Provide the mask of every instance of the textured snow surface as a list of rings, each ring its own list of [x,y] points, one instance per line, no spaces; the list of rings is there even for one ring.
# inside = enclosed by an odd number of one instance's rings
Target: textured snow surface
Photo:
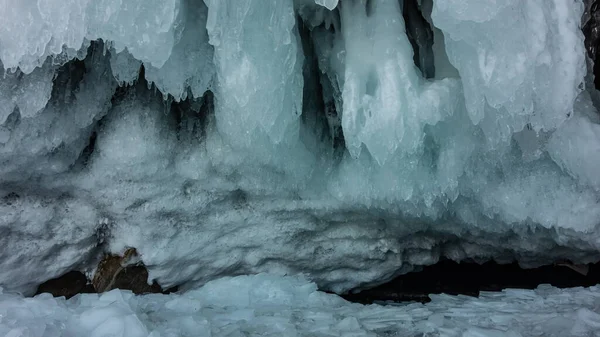
[[[102,294],[83,294],[68,300],[44,294],[29,298],[0,292],[0,335],[7,336],[40,337],[77,336],[103,337],[188,336],[466,336],[514,337],[521,336],[598,336],[600,329],[600,287],[561,290],[546,285],[534,290],[507,290],[501,293],[483,293],[479,299],[465,296],[433,295],[429,304],[373,305],[366,306],[347,302],[337,296],[317,291],[316,285],[295,277],[276,277],[262,274],[254,276],[242,276],[211,281],[202,288],[181,294],[134,296],[131,292],[115,290]]]
[[[512,261],[531,267],[564,258],[583,263],[600,260],[600,179],[598,175],[600,140],[598,114],[583,83],[586,70],[583,36],[579,28],[583,5],[580,0],[447,0],[443,1],[349,0],[341,2],[326,0],[101,0],[0,0],[0,259],[0,284],[4,289],[33,293],[36,284],[72,269],[90,270],[102,252],[120,253],[135,246],[152,277],[165,287],[194,288],[218,277],[267,272],[283,275],[302,272],[324,289],[340,291],[381,282],[419,266],[435,263],[439,258]],[[418,3],[423,13],[414,11],[402,14],[410,3]]]

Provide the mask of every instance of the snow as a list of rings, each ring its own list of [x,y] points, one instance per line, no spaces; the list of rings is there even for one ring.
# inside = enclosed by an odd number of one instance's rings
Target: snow
[[[28,298],[9,293],[0,293],[0,333],[4,336],[94,336],[130,337],[187,336],[417,336],[422,334],[440,336],[492,336],[496,337],[533,336],[594,336],[600,326],[600,287],[576,288],[562,290],[544,285],[535,290],[506,290],[500,293],[484,293],[478,298],[463,296],[431,295],[433,301],[425,305],[416,303],[380,305],[365,305],[349,303],[335,295],[318,291],[316,285],[300,277],[280,277],[264,274],[253,276],[242,276],[211,281],[201,288],[182,293],[167,295],[156,294],[136,296],[127,291],[114,290],[103,294],[81,294],[68,300],[43,294]]]
[[[584,263],[600,260],[600,181],[595,173],[600,142],[597,112],[583,83],[586,70],[583,37],[579,25],[583,7],[579,0],[568,6],[562,1],[419,1],[424,16],[408,15],[409,34],[429,26],[431,39],[416,38],[420,61],[416,66],[401,3],[395,0],[351,1],[167,0],[0,1],[0,229],[0,285],[6,290],[32,294],[37,284],[72,269],[91,271],[102,252],[119,253],[135,246],[150,274],[161,285],[193,289],[219,277],[267,272],[279,275],[303,273],[323,289],[339,291],[376,284],[442,258],[517,261],[529,267],[566,259]]]

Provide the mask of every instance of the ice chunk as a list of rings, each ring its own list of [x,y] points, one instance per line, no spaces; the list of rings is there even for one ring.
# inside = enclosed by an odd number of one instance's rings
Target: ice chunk
[[[42,295],[30,299],[0,292],[0,333],[6,336],[25,334],[29,336],[158,336],[262,336],[266,335],[287,336],[322,335],[349,336],[432,335],[514,337],[519,336],[589,336],[600,327],[600,315],[597,308],[600,300],[599,287],[566,289],[562,290],[546,286],[533,290],[509,290],[499,293],[482,293],[479,298],[464,296],[432,295],[432,302],[424,304],[361,305],[347,302],[337,296],[317,291],[316,286],[298,277],[278,277],[262,275],[218,279],[201,288],[180,294],[132,296],[130,292],[115,290],[101,296],[94,294],[83,294],[69,300]]]
[[[95,337],[110,336],[118,336],[125,337],[129,336],[136,337],[144,337],[148,336],[148,332],[145,326],[135,314],[127,301],[132,297],[126,292],[124,297],[120,290],[114,290],[108,293],[103,294],[93,306],[81,312],[78,318],[79,324],[78,328],[80,328],[84,331]]]

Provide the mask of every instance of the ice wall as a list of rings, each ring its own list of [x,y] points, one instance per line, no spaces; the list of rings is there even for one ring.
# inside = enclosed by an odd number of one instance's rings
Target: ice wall
[[[0,248],[0,286],[30,293],[37,283],[74,268],[87,269],[102,251],[120,252],[135,246],[151,274],[164,286],[195,286],[219,276],[266,272],[285,274],[305,273],[323,288],[338,291],[378,283],[419,266],[437,262],[438,258],[513,261],[532,266],[563,259],[585,262],[599,260],[600,181],[595,173],[600,142],[597,111],[589,97],[595,89],[585,87],[586,61],[580,22],[584,8],[581,1],[506,1],[356,0],[342,1],[289,0],[268,2],[255,0],[83,1],[23,1],[18,4],[0,0],[0,102],[0,233],[7,244]]]

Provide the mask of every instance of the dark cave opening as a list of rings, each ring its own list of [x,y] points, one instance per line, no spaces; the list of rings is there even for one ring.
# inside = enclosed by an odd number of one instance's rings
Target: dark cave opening
[[[574,267],[585,271],[577,271],[564,264],[548,265],[530,269],[521,268],[517,263],[503,264],[492,262],[481,264],[469,262],[458,263],[448,260],[444,260],[434,265],[424,267],[421,271],[404,274],[382,285],[355,293],[342,294],[341,297],[351,302],[366,304],[393,302],[417,302],[426,303],[431,301],[429,295],[434,294],[464,295],[478,297],[481,291],[499,292],[505,289],[534,289],[543,284],[549,284],[558,288],[588,287],[600,284],[600,263]],[[59,277],[45,282],[39,286],[36,294],[47,293],[68,298],[80,293],[97,293],[92,283],[84,274],[78,271],[71,271]],[[122,273],[116,277],[114,289],[130,290],[136,294],[157,293],[167,294],[178,291],[177,287],[164,290],[155,280],[151,286],[146,283],[148,273],[145,266],[139,264],[124,268]]]
[[[536,268],[528,269],[521,268],[516,262],[511,264],[500,264],[493,262],[489,262],[482,264],[467,262],[459,263],[449,260],[444,260],[434,265],[424,267],[422,271],[409,273],[399,276],[391,281],[376,287],[356,293],[350,293],[342,295],[348,301],[366,304],[385,302],[417,302],[426,303],[431,301],[429,294],[465,295],[477,297],[484,291],[498,292],[507,289],[534,289],[543,284],[549,284],[558,288],[588,287],[600,284],[600,263],[574,267],[586,271],[585,275],[570,268],[565,264],[548,265]]]

